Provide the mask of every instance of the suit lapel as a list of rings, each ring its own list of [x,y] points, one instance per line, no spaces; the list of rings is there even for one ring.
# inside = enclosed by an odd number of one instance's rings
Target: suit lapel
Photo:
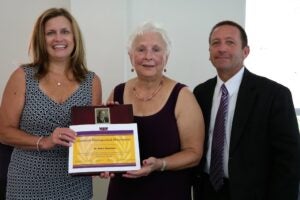
[[[196,97],[201,107],[203,113],[205,125],[205,137],[204,150],[204,154],[206,154],[208,146],[207,143],[208,142],[209,130],[210,119],[212,103],[214,91],[217,80],[217,78],[215,77],[209,80],[205,83],[201,85],[201,88],[196,88]],[[202,159],[202,163],[205,164],[203,163],[207,160],[206,159]]]
[[[203,113],[207,116],[203,117],[207,120],[205,122],[206,132],[207,133],[206,136],[208,136],[210,120],[211,118],[211,111],[213,98],[215,87],[217,82],[217,78],[213,78],[209,83],[208,82],[207,89],[204,94],[205,94],[205,99],[206,99],[204,108],[202,108],[206,110]]]
[[[253,79],[254,75],[250,73],[247,69],[245,69],[242,81],[239,90],[235,109],[234,114],[234,118],[233,118],[231,135],[230,144],[230,150],[229,154],[232,155],[236,148],[242,135],[243,133],[244,135],[244,129],[247,122],[249,116],[253,108],[256,97],[255,81]]]

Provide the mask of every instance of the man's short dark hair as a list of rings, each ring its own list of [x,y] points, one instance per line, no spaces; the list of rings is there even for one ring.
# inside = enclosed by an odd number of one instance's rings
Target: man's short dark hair
[[[242,48],[246,47],[247,45],[248,47],[248,40],[247,35],[243,27],[241,26],[237,23],[233,21],[228,20],[222,21],[213,26],[209,35],[209,45],[211,41],[211,37],[214,30],[219,27],[225,25],[233,26],[239,29],[241,39],[242,43]]]

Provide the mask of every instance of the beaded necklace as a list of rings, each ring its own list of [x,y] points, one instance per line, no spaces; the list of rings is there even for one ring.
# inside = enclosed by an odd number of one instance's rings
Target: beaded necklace
[[[161,89],[163,84],[163,80],[161,80],[157,88],[153,92],[150,96],[146,97],[142,97],[137,91],[136,87],[134,85],[133,90],[133,92],[136,98],[142,101],[147,102],[145,101],[150,101],[160,90]]]

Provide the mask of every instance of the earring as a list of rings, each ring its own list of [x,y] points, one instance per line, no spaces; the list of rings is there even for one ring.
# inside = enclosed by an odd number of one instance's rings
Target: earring
[[[131,68],[131,72],[134,72],[134,68]]]
[[[166,72],[167,70],[165,67],[163,71]]]

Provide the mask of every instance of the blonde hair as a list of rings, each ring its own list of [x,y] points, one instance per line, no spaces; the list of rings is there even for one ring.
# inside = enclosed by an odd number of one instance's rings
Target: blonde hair
[[[34,26],[30,43],[29,48],[29,54],[32,58],[32,62],[28,66],[37,67],[38,69],[35,75],[38,80],[43,77],[47,74],[49,61],[48,54],[46,47],[45,34],[45,26],[46,22],[53,18],[60,16],[64,17],[70,21],[74,37],[74,42],[75,44],[74,49],[71,55],[71,60],[70,65],[75,79],[80,82],[84,79],[86,74],[88,71],[86,64],[85,54],[83,41],[81,32],[77,22],[73,16],[66,9],[62,8],[50,8],[42,13],[38,18]]]

